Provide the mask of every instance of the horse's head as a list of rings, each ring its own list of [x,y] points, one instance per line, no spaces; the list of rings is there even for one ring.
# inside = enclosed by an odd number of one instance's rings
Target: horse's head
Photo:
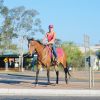
[[[40,49],[41,51],[43,47],[44,49],[44,45],[40,42],[41,41],[35,40],[33,38],[28,40],[29,53],[32,55],[32,53],[37,52],[39,53],[40,51]]]
[[[35,48],[36,42],[34,39],[29,39],[28,42],[28,46],[29,52],[31,55],[35,52],[36,46]]]

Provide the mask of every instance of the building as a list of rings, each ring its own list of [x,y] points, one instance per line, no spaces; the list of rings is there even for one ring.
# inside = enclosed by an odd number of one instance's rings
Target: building
[[[31,57],[26,53],[25,55],[24,53],[22,59],[21,56],[19,54],[7,53],[8,54],[4,54],[2,55],[1,53],[0,58],[0,70],[4,70],[5,68],[5,70],[14,69],[12,70],[18,69],[18,70],[22,68],[23,67],[24,68],[25,63],[24,65],[25,61],[25,59],[29,58],[33,58]],[[23,62],[22,60],[23,58]]]
[[[100,44],[97,44],[93,46],[90,46],[90,50],[94,52],[95,52],[99,50],[100,50]],[[79,46],[80,51],[83,53],[85,53],[85,47],[83,46]]]

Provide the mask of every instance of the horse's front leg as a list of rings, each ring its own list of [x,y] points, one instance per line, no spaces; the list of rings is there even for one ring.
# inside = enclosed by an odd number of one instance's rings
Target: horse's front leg
[[[59,80],[59,70],[57,65],[55,66],[53,67],[55,67],[56,77],[56,84],[58,84]]]
[[[36,86],[38,83],[38,79],[39,71],[41,67],[40,65],[37,65],[36,77],[35,84]]]
[[[51,69],[47,68],[47,74],[48,84],[50,84],[50,70]]]
[[[39,70],[36,71],[36,76],[35,85],[39,84],[38,83],[38,78]]]

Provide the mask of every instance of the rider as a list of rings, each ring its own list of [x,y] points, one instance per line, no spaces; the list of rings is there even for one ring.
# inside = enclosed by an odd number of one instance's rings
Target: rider
[[[47,39],[48,42],[47,45],[52,45],[53,55],[54,53],[55,59],[58,63],[58,59],[56,50],[55,41],[56,37],[56,33],[54,31],[54,26],[53,25],[49,25],[49,32],[47,32],[43,40],[43,42]]]

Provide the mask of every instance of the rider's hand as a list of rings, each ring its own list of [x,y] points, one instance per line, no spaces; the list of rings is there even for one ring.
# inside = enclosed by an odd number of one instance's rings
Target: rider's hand
[[[51,44],[49,43],[48,41],[47,45]]]
[[[47,42],[43,42],[42,41],[43,45],[47,45]]]

